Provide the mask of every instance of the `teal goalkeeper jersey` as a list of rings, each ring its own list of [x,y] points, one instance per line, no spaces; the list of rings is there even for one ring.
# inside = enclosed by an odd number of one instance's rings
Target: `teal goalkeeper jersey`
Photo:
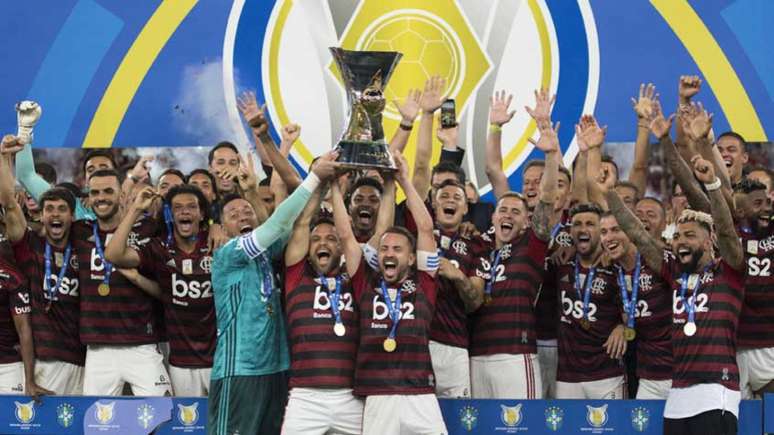
[[[212,280],[217,322],[217,342],[211,379],[215,380],[233,376],[259,376],[289,370],[289,356],[284,317],[280,301],[281,290],[274,277],[270,260],[281,255],[288,240],[293,223],[303,209],[319,181],[311,173],[304,182],[284,201],[277,208],[268,220],[250,233],[233,239],[213,253]],[[274,289],[268,299],[262,292],[270,285]]]

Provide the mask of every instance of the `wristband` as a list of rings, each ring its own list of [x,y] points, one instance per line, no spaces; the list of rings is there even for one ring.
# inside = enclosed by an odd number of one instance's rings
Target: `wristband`
[[[720,188],[722,184],[719,178],[717,176],[714,181],[711,183],[705,183],[704,185],[707,191],[714,191],[720,189]]]
[[[402,130],[407,131],[411,131],[413,128],[413,123],[408,125],[406,125],[401,122],[398,127]]]
[[[500,125],[494,124],[490,124],[489,127],[489,132],[492,133],[497,133],[502,131],[502,127]]]
[[[318,176],[314,172],[310,171],[306,178],[303,181],[300,186],[309,192],[314,192],[320,184],[320,180]]]

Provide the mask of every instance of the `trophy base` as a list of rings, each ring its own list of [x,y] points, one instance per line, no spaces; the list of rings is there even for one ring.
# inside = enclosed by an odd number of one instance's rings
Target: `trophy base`
[[[353,141],[343,140],[338,143],[337,148],[341,151],[337,160],[343,168],[359,170],[374,169],[381,171],[396,171],[396,167],[392,158],[389,152],[388,145],[384,143],[365,141]]]

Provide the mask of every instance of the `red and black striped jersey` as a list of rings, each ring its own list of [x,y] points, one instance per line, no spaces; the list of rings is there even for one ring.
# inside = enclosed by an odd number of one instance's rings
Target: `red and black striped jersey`
[[[21,357],[18,350],[19,340],[14,321],[15,316],[31,314],[30,297],[20,271],[5,258],[0,257],[0,364],[6,364],[21,361]]]
[[[699,277],[700,286],[695,298],[695,317],[696,333],[691,336],[685,336],[684,329],[688,315],[685,304],[680,295],[683,278],[679,262],[673,254],[666,251],[661,273],[663,279],[668,281],[672,290],[673,312],[672,347],[674,360],[672,382],[673,388],[684,388],[699,384],[708,383],[721,384],[732,390],[739,391],[739,378],[736,356],[737,328],[742,306],[744,287],[744,276],[721,259]],[[694,297],[694,289],[686,289],[685,299]]]
[[[738,339],[739,348],[759,348],[774,347],[774,269],[772,265],[774,261],[774,224],[766,235],[758,236],[749,231],[738,231],[742,239],[743,248],[745,252],[746,271],[743,309],[739,320]]]
[[[535,307],[536,319],[536,331],[538,340],[556,340],[559,321],[558,294],[556,289],[554,280],[546,279],[542,284]],[[552,230],[552,237],[549,243],[544,266],[545,270],[548,271],[550,256],[556,252],[559,248],[568,248],[573,245],[569,230],[569,214],[567,210],[563,210],[560,220]]]
[[[85,346],[81,344],[79,336],[80,304],[79,264],[77,258],[77,251],[73,243],[65,275],[57,288],[58,274],[64,265],[64,249],[51,248],[51,274],[47,277],[49,288],[57,290],[52,297],[44,290],[45,268],[45,239],[28,230],[22,239],[13,245],[17,265],[21,265],[20,269],[28,279],[30,290],[30,304],[32,309],[30,322],[32,327],[36,357],[42,360],[62,361],[81,366],[85,363]],[[50,309],[46,310],[50,303]]]
[[[156,320],[153,309],[154,299],[131,282],[113,266],[110,275],[108,295],[100,295],[98,289],[105,276],[105,265],[97,252],[92,225],[93,221],[76,221],[72,227],[70,237],[78,256],[81,293],[80,340],[87,345],[134,345],[156,343],[158,339],[156,332]],[[128,245],[136,249],[144,249],[155,230],[155,222],[145,219],[135,224],[128,239]],[[99,229],[98,234],[103,252],[107,242],[112,236],[112,231],[108,232]]]
[[[666,380],[671,379],[672,369],[672,345],[671,341],[672,331],[671,290],[668,283],[662,279],[661,274],[650,269],[643,260],[641,267],[637,302],[635,306],[635,327],[637,334],[637,374],[640,378],[652,380]],[[631,298],[633,274],[634,270],[624,271],[628,293]],[[614,272],[618,274],[618,269],[614,267]]]
[[[382,294],[380,273],[372,269],[362,260],[357,272],[352,278],[352,285],[360,314],[360,336],[355,378],[354,394],[361,396],[403,394],[432,394],[435,390],[435,382],[428,345],[430,328],[433,316],[436,296],[436,281],[432,275],[422,271],[412,271],[397,290],[401,292],[400,319],[396,332],[397,346],[393,352],[386,352],[383,346],[392,325],[388,307]],[[388,287],[388,291],[397,289]],[[390,302],[396,303],[393,297]]]
[[[204,368],[212,366],[216,342],[216,322],[211,279],[211,271],[212,257],[207,244],[209,234],[205,231],[198,234],[196,248],[189,254],[173,246],[167,247],[163,239],[153,238],[148,245],[137,251],[141,260],[140,271],[155,280],[161,288],[165,328],[168,336],[170,349],[169,362],[173,366],[191,368]]]
[[[557,380],[565,382],[585,382],[605,379],[624,375],[623,365],[620,360],[611,359],[603,346],[613,329],[622,323],[622,306],[620,290],[615,274],[609,268],[595,267],[593,280],[589,283],[590,293],[587,315],[588,329],[584,329],[583,300],[590,270],[582,266],[579,267],[579,279],[580,296],[576,290],[575,259],[570,259],[565,265],[550,265],[548,273],[554,281],[554,285],[558,292],[560,321],[558,329],[558,349],[559,353],[557,375]]]
[[[350,280],[345,271],[339,276],[340,290],[338,305],[342,323],[345,329],[343,336],[337,336],[334,332],[335,318],[331,308],[332,298],[336,288],[336,274],[329,274],[322,283],[321,278],[314,271],[308,260],[303,260],[285,269],[285,306],[290,346],[290,388],[302,387],[309,388],[352,388],[354,379],[359,334],[358,314]]]
[[[527,229],[525,233],[516,240],[503,246],[499,251],[499,260],[496,259],[498,250],[478,258],[477,274],[487,282],[491,282],[491,301],[480,306],[471,316],[471,331],[470,356],[501,354],[536,354],[536,321],[534,306],[544,275],[543,265],[547,247],[547,242],[539,240],[531,229]]]
[[[464,303],[455,285],[449,280],[436,274],[438,290],[435,313],[431,328],[430,339],[437,342],[456,347],[467,348],[469,340],[468,327],[468,319]],[[477,238],[472,239],[464,238],[456,234],[443,233],[436,229],[435,237],[440,254],[463,272],[468,277],[476,276],[476,267],[477,257],[485,254],[483,246]]]

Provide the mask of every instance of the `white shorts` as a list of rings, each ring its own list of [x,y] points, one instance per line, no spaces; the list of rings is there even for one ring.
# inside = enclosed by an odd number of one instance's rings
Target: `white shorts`
[[[0,394],[7,394],[20,395],[25,393],[25,386],[24,367],[22,362],[12,362],[14,363],[0,364]]]
[[[758,391],[774,380],[774,346],[768,348],[746,349],[737,351],[737,362],[739,370],[740,380],[740,390],[742,395],[742,399],[752,399],[757,391]]]
[[[543,399],[551,399],[556,398],[556,377],[558,362],[558,347],[557,340],[537,340],[538,360],[539,360],[542,385]]]
[[[83,395],[83,387],[84,367],[61,361],[50,361],[36,360],[35,367],[35,381],[38,386],[52,391],[57,395]]]
[[[669,394],[669,390],[671,389],[672,381],[670,380],[652,380],[640,378],[636,398],[638,400],[666,400]]]
[[[363,419],[363,435],[417,435],[421,434],[434,435],[444,435],[448,434],[437,399],[432,393],[422,395],[375,395],[366,397]]]
[[[557,381],[557,399],[573,399],[604,400],[626,399],[626,384],[624,381],[624,376],[609,378],[595,381],[581,382],[567,382]]]
[[[540,367],[537,354],[522,354],[518,355],[504,354],[494,354],[496,355],[476,356],[470,358],[472,395],[476,399],[542,399],[542,381]]]
[[[203,397],[208,395],[210,382],[211,368],[184,368],[171,365],[169,367],[169,374],[171,381],[173,391],[175,396],[182,397]]]
[[[294,388],[290,390],[288,403],[286,408],[282,430],[282,435],[324,435],[328,434],[357,435],[361,433],[364,407],[362,399],[353,395],[351,389],[330,389]]]
[[[163,356],[158,350],[156,344],[146,344],[131,346],[88,346],[86,355],[84,379],[84,395],[93,396],[116,396],[121,394],[125,382],[130,384],[134,396],[164,396],[172,393],[168,374],[163,364]]]
[[[430,340],[429,347],[436,384],[436,396],[440,398],[468,398],[471,396],[470,387],[470,380],[469,359],[467,349],[440,343]]]

